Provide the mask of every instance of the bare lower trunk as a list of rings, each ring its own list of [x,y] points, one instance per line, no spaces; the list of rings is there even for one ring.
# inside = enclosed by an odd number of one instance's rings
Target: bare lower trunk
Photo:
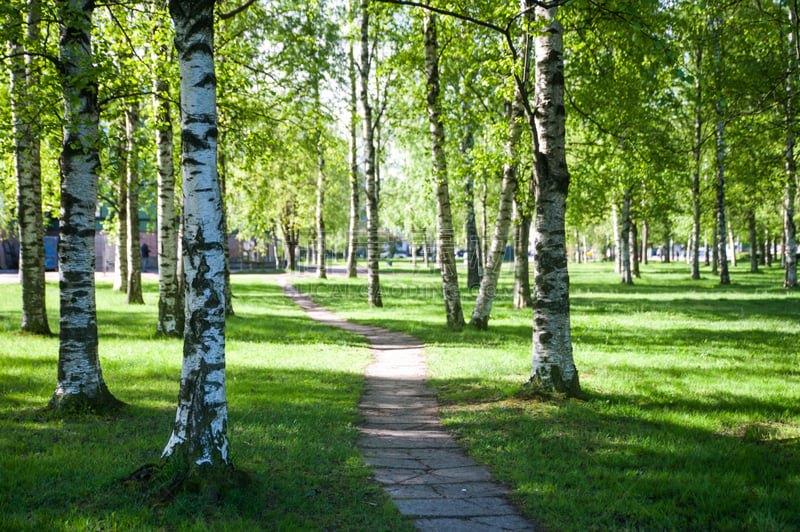
[[[649,260],[649,240],[648,242],[649,234],[648,225],[646,221],[642,221],[641,242],[641,260],[642,264],[647,265]]]
[[[181,316],[184,310],[179,306],[177,269],[178,265],[176,226],[175,195],[175,174],[173,158],[173,135],[170,105],[166,99],[167,83],[157,76],[154,83],[154,106],[156,110],[156,133],[158,180],[158,198],[157,203],[158,217],[158,253],[159,293],[157,334],[177,337],[183,334]]]
[[[376,156],[374,140],[374,124],[372,114],[372,108],[369,101],[370,51],[369,34],[369,0],[361,0],[362,17],[361,22],[361,40],[360,97],[363,116],[364,143],[366,154],[366,165],[365,178],[366,182],[367,240],[367,252],[368,274],[367,293],[369,306],[382,307],[382,300],[379,276],[379,254],[378,229],[379,225],[378,214],[378,186],[376,170]]]
[[[536,126],[531,132],[534,140],[535,200],[534,233],[535,249],[534,262],[533,329],[532,365],[530,383],[536,388],[576,395],[580,394],[579,376],[573,361],[570,319],[569,284],[566,255],[565,227],[566,201],[569,185],[569,174],[566,166],[563,55],[563,27],[557,19],[558,8],[545,9],[537,6],[536,11],[537,20],[547,24],[536,38],[535,113],[528,113],[528,121]]]
[[[515,199],[514,210],[514,218],[515,222],[514,227],[514,278],[513,301],[513,308],[517,309],[528,308],[532,307],[532,303],[529,273],[529,262],[528,258],[530,234],[530,227],[533,216],[529,213],[520,213],[520,208]]]
[[[751,207],[748,213],[748,232],[750,252],[750,273],[756,273],[759,271],[758,264],[758,251],[757,234],[755,210]]]
[[[702,46],[698,46],[696,61],[697,74],[695,78],[695,135],[693,151],[694,167],[691,192],[692,196],[692,233],[695,244],[691,259],[691,278],[695,280],[700,279],[699,258],[699,247],[701,207],[700,186],[700,176],[702,163],[701,159],[702,153],[702,90],[701,79],[702,55]]]
[[[619,234],[619,261],[620,265],[621,283],[630,285],[633,283],[631,268],[631,257],[629,244],[630,242],[631,220],[631,196],[630,189],[626,188],[623,193],[621,216],[621,230]]]
[[[217,172],[216,83],[213,53],[213,0],[191,1],[171,0],[170,9],[176,32],[175,40],[181,75],[181,120],[184,211],[183,259],[185,266],[186,323],[180,388],[174,428],[162,454],[163,458],[173,457],[190,468],[201,466],[206,471],[230,466],[229,445],[227,435],[227,412],[225,366],[225,274],[223,204]]]
[[[487,329],[492,307],[496,294],[497,285],[507,242],[514,198],[517,186],[518,147],[521,131],[520,119],[523,114],[522,92],[518,86],[515,92],[509,115],[509,133],[506,149],[506,162],[504,166],[500,199],[494,233],[479,291],[469,324],[480,329]]]
[[[218,148],[219,157],[218,176],[219,186],[221,197],[223,239],[222,239],[224,263],[224,280],[225,310],[226,316],[231,316],[235,315],[233,304],[233,296],[231,283],[230,260],[230,253],[228,237],[227,215],[226,192],[227,167],[225,155],[225,152]],[[220,140],[224,137],[220,136]]]
[[[718,224],[716,221],[717,214],[715,208],[715,221],[713,229],[712,246],[712,274],[717,275],[719,274],[719,243]]]
[[[127,150],[123,139],[125,135],[125,129],[122,125],[118,151],[117,188],[117,218],[116,222],[117,244],[115,251],[115,264],[114,289],[127,294],[128,284],[128,229],[127,164]]]
[[[359,205],[358,169],[357,154],[357,123],[358,119],[357,106],[356,74],[353,44],[351,40],[349,50],[350,106],[350,170],[349,174],[350,192],[350,206],[348,240],[348,263],[347,267],[348,277],[357,278],[358,240]]]
[[[127,225],[128,229],[127,248],[128,275],[127,282],[127,303],[132,304],[143,304],[141,281],[141,259],[139,221],[139,200],[138,146],[137,142],[139,122],[139,115],[138,102],[133,102],[126,109],[126,126],[127,148],[129,160],[127,166]]]
[[[12,109],[15,162],[17,182],[17,215],[20,245],[19,266],[22,288],[22,318],[21,329],[24,333],[51,335],[47,317],[45,299],[45,271],[44,238],[42,210],[40,138],[37,116],[38,110],[34,98],[39,80],[37,65],[32,55],[24,54],[27,50],[17,42],[11,44],[11,105]],[[41,12],[40,0],[28,0],[26,39],[29,45],[39,39],[39,27]]]
[[[425,270],[429,268],[429,253],[427,237],[427,232],[425,228],[423,228],[422,233],[422,240],[423,258]]]
[[[638,255],[638,234],[637,225],[633,221],[630,225],[630,243],[629,250],[630,248],[631,273],[632,277],[637,279],[641,277]]]
[[[614,247],[615,253],[614,257],[615,263],[615,274],[622,274],[622,267],[621,258],[622,254],[621,249],[620,220],[619,211],[615,200],[612,204],[612,221],[613,229]]]
[[[790,111],[787,111],[787,127],[785,153],[785,171],[786,179],[784,189],[783,216],[783,229],[785,240],[783,263],[785,271],[784,276],[784,288],[794,288],[798,286],[797,269],[797,256],[796,251],[797,247],[796,226],[794,219],[796,193],[797,195],[797,180],[796,165],[794,159],[794,152],[795,138],[791,125],[793,121]]]
[[[425,10],[423,28],[425,52],[426,87],[426,98],[430,129],[433,177],[436,185],[438,222],[437,246],[440,256],[443,296],[445,304],[447,327],[454,329],[461,329],[465,323],[461,304],[455,256],[454,241],[445,153],[444,149],[445,139],[444,127],[441,118],[439,95],[440,89],[439,80],[438,50],[436,24],[436,17],[431,11]]]
[[[738,265],[736,254],[737,250],[735,234],[734,233],[731,225],[729,217],[726,223],[727,223],[727,233],[729,238],[729,242],[731,254],[731,264],[734,268]]]
[[[98,355],[98,337],[95,298],[95,251],[94,244],[99,160],[98,147],[98,116],[96,72],[92,65],[91,37],[93,0],[61,0],[56,3],[61,30],[60,53],[64,108],[63,145],[60,162],[61,178],[61,203],[59,257],[60,285],[60,319],[57,385],[49,407],[58,409],[76,407],[104,408],[121,404],[109,393],[103,378]]]

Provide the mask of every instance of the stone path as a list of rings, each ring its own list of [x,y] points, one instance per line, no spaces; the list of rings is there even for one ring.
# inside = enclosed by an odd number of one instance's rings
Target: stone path
[[[366,369],[365,392],[359,405],[364,421],[361,427],[360,448],[375,476],[403,514],[411,517],[420,531],[510,531],[533,530],[533,525],[519,516],[507,499],[508,490],[493,481],[488,470],[465,455],[439,422],[437,401],[425,383],[426,367],[423,344],[410,335],[372,326],[350,323],[316,304],[286,281],[280,283],[285,293],[307,312],[312,319],[364,336],[371,345],[374,360]]]

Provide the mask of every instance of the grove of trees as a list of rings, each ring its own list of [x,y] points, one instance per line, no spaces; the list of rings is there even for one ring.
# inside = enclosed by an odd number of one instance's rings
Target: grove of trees
[[[468,326],[488,328],[506,248],[513,244],[516,259],[514,305],[532,311],[531,387],[575,395],[581,391],[572,355],[567,257],[616,259],[621,283],[632,284],[658,248],[659,260],[687,259],[697,280],[704,259],[721,284],[735,283],[727,264],[747,255],[752,271],[777,259],[785,270],[784,288],[797,287],[795,206],[797,190],[795,151],[800,73],[800,21],[795,0],[734,0],[720,4],[694,0],[522,0],[518,2],[405,1],[137,0],[103,3],[92,0],[11,0],[0,7],[4,76],[0,91],[0,177],[3,231],[19,238],[24,332],[51,334],[44,309],[44,227],[58,221],[60,286],[59,363],[53,409],[78,403],[106,407],[118,403],[104,383],[98,357],[94,290],[96,214],[102,205],[112,213],[103,226],[119,245],[115,270],[129,303],[142,303],[138,212],[157,204],[159,319],[153,333],[184,337],[184,362],[175,428],[164,453],[199,466],[229,466],[225,390],[225,317],[231,313],[227,234],[275,246],[293,270],[302,247],[322,278],[330,272],[329,257],[347,257],[347,275],[358,276],[358,257],[366,268],[368,304],[381,307],[380,258],[395,238],[409,242],[412,260],[434,258],[442,277],[443,322],[456,330],[466,326],[460,291],[478,289]],[[465,249],[466,272],[459,272],[456,249]]]

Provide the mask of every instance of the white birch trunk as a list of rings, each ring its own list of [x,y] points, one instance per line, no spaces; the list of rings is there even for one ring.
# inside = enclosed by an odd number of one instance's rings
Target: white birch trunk
[[[60,319],[58,368],[56,389],[50,403],[50,408],[68,408],[75,406],[102,408],[121,404],[108,391],[102,375],[98,354],[98,341],[95,298],[95,250],[94,245],[99,159],[97,146],[99,114],[97,102],[97,84],[93,63],[91,39],[93,0],[60,0],[57,4],[58,16],[61,27],[60,60],[63,66],[62,77],[64,108],[63,146],[60,160],[61,176],[61,205],[59,259],[60,281]]]
[[[532,366],[530,383],[533,387],[576,395],[580,393],[579,375],[573,361],[570,320],[569,279],[567,268],[565,230],[566,201],[569,185],[569,175],[566,163],[563,52],[563,27],[557,18],[558,8],[545,9],[537,6],[536,11],[537,20],[544,25],[536,40],[535,91],[536,99],[534,116],[528,116],[529,123],[533,122],[535,186],[535,209],[533,235],[535,240],[534,271]]]
[[[17,215],[20,245],[19,266],[22,288],[22,320],[21,329],[24,333],[51,335],[47,317],[45,299],[45,267],[41,180],[41,162],[38,118],[38,110],[34,96],[38,90],[37,66],[32,55],[27,54],[27,47],[14,38],[11,44],[11,84],[10,88],[15,156],[15,169],[17,180]],[[29,46],[38,40],[41,15],[40,0],[28,0],[25,40]]]
[[[126,130],[128,159],[127,170],[127,225],[128,229],[127,244],[127,263],[128,267],[127,288],[127,304],[143,304],[141,281],[141,260],[139,222],[139,184],[137,136],[138,136],[139,117],[138,102],[132,102],[126,109]]]
[[[378,240],[378,186],[376,170],[376,155],[374,139],[374,126],[371,106],[369,100],[370,53],[369,30],[369,0],[360,0],[361,10],[361,32],[360,97],[363,116],[364,143],[366,154],[366,163],[365,176],[366,184],[367,230],[368,302],[371,306],[382,307],[382,298],[380,289],[379,270],[379,256],[380,252]]]
[[[621,283],[631,285],[633,284],[631,265],[630,246],[631,218],[631,194],[630,190],[627,186],[623,192],[621,215],[621,230],[619,234],[619,245],[618,249],[621,279]]]
[[[347,272],[349,278],[357,278],[358,245],[359,203],[357,145],[358,112],[357,101],[356,72],[353,42],[351,41],[349,47],[348,56],[350,91],[350,126],[349,130],[350,136],[350,170],[349,174],[350,194],[350,205],[348,239],[348,259]]]
[[[156,135],[158,178],[158,192],[157,207],[158,229],[159,309],[157,328],[157,335],[176,336],[182,335],[183,320],[181,316],[183,309],[179,307],[177,268],[178,262],[177,247],[175,199],[175,174],[173,158],[173,135],[170,104],[165,98],[168,87],[165,81],[157,75],[154,80],[154,89],[153,104],[156,111]]]
[[[120,126],[118,153],[117,184],[117,208],[116,233],[117,244],[115,252],[114,290],[126,293],[128,286],[128,262],[127,258],[128,222],[127,212],[128,208],[127,187],[127,164],[128,156],[125,144],[125,127],[123,122]]]
[[[184,210],[183,258],[185,281],[185,315],[184,350],[180,389],[174,429],[162,454],[163,458],[176,456],[190,466],[229,466],[230,462],[227,432],[227,411],[225,369],[225,270],[223,213],[222,199],[217,172],[216,80],[214,65],[213,20],[214,1],[170,0],[170,10],[175,26],[175,40],[181,76],[181,122]]]
[[[445,139],[444,127],[441,118],[439,95],[440,91],[439,80],[438,49],[436,25],[436,16],[426,9],[423,24],[426,79],[426,96],[431,144],[433,178],[436,185],[438,221],[437,246],[440,258],[443,296],[445,304],[447,327],[454,329],[461,329],[465,323],[461,304],[455,253],[446,161],[444,149]]]

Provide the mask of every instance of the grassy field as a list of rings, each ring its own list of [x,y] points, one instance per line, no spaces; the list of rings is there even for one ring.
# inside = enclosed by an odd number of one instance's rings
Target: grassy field
[[[141,495],[122,486],[120,480],[145,463],[157,462],[170,434],[176,408],[182,348],[180,341],[154,338],[157,293],[155,284],[145,284],[145,306],[126,306],[123,295],[112,292],[109,283],[98,286],[100,352],[104,375],[111,392],[130,405],[114,417],[85,416],[65,418],[42,411],[55,387],[58,340],[19,336],[20,292],[18,285],[0,285],[0,531],[104,530],[413,530],[373,480],[356,448],[359,399],[363,384],[362,371],[370,356],[361,338],[313,323],[270,282],[246,276],[235,279],[237,315],[228,321],[227,361],[228,365],[229,433],[234,464],[252,475],[253,485],[229,492],[219,505],[209,505],[189,494],[180,495],[165,508],[152,508]],[[51,327],[57,329],[57,286],[48,287]]]
[[[489,466],[498,478],[512,487],[514,499],[528,516],[552,531],[623,530],[800,530],[800,293],[781,290],[782,273],[777,267],[757,275],[733,268],[731,286],[720,286],[708,270],[701,281],[691,281],[685,264],[653,264],[643,267],[643,277],[633,286],[622,286],[607,263],[571,267],[574,354],[585,396],[579,400],[531,398],[523,386],[530,372],[531,312],[510,309],[510,279],[505,276],[488,331],[447,332],[438,276],[413,272],[395,260],[392,275],[382,275],[384,309],[369,309],[365,304],[364,280],[305,281],[298,284],[318,301],[351,319],[408,331],[426,342],[433,385],[438,389],[444,420],[470,454]],[[464,310],[468,317],[477,293],[463,292]]]
[[[708,271],[700,282],[691,281],[685,264],[648,265],[634,287],[620,285],[607,264],[571,268],[573,341],[585,397],[578,399],[532,397],[523,388],[530,369],[531,312],[510,309],[510,278],[504,277],[488,331],[446,331],[439,276],[431,272],[411,271],[406,261],[396,261],[382,278],[384,309],[367,308],[365,279],[319,281],[309,276],[295,283],[320,302],[352,319],[407,331],[424,340],[445,423],[467,450],[513,489],[514,502],[545,530],[800,530],[800,293],[783,291],[778,268],[757,275],[733,269],[731,287],[720,287]],[[369,355],[362,339],[309,321],[268,278],[243,274],[234,278],[236,316],[229,320],[228,365],[229,433],[235,465],[251,473],[255,484],[228,494],[218,506],[184,494],[164,508],[153,508],[136,492],[123,487],[119,481],[142,464],[157,461],[170,432],[177,398],[181,342],[154,338],[156,285],[145,284],[145,306],[129,306],[103,282],[98,290],[101,361],[110,391],[130,405],[115,417],[62,417],[42,411],[55,386],[57,340],[18,335],[20,289],[15,285],[0,286],[0,530],[408,530],[412,529],[374,482],[356,448],[357,404]],[[51,326],[57,328],[57,286],[49,292]],[[463,302],[468,316],[476,294],[464,291]]]

